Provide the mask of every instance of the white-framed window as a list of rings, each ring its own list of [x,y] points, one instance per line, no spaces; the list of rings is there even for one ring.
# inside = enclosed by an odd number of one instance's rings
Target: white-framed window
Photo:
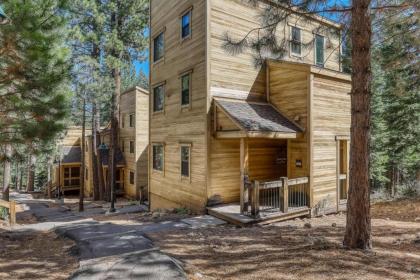
[[[153,88],[153,112],[160,112],[164,111],[165,97],[165,92],[164,83]]]
[[[191,35],[191,24],[192,12],[190,8],[189,10],[183,13],[181,17],[181,39],[185,39],[190,37]]]
[[[292,55],[301,56],[302,49],[301,30],[301,29],[295,26],[291,26],[291,30],[290,47],[291,53]]]
[[[324,36],[323,36],[316,34],[315,37],[315,64],[318,66],[323,67],[324,65],[324,60],[325,40]]]
[[[162,171],[163,173],[164,167],[164,145],[160,143],[157,143],[152,145],[153,150],[152,151],[153,160],[152,164],[153,170],[160,171]]]
[[[129,127],[131,128],[135,127],[135,114],[130,114],[129,117]]]
[[[181,144],[180,153],[180,167],[181,177],[184,178],[190,178],[191,170],[191,145],[189,144]]]
[[[160,32],[153,40],[153,62],[157,62],[164,58],[164,32]]]
[[[130,154],[134,154],[135,150],[135,147],[134,142],[135,141],[131,140],[129,142],[129,150]]]
[[[181,106],[189,106],[191,101],[191,89],[192,77],[191,72],[189,73],[187,73],[181,76]]]

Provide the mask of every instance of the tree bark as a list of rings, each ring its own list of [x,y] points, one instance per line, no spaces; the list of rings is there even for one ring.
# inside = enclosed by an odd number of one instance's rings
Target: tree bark
[[[34,155],[32,154],[29,155],[28,165],[27,184],[26,191],[29,192],[33,192],[34,190],[35,169],[35,163],[36,159]]]
[[[92,137],[90,153],[91,152],[92,167],[92,171],[93,195],[93,199],[94,201],[99,200],[100,197],[99,192],[99,178],[98,173],[97,150],[97,134],[98,128],[96,104],[96,100],[95,100],[92,105]]]
[[[343,245],[351,249],[362,249],[367,250],[372,248],[371,231],[370,206],[369,171],[369,144],[370,122],[370,111],[371,69],[370,58],[371,35],[370,0],[353,0],[352,11],[351,31],[352,49],[352,81],[351,104],[352,113],[351,116],[351,141],[350,164],[350,185],[347,206],[347,222]]]
[[[11,161],[10,161],[12,150],[11,144],[8,143],[4,145],[4,156],[3,183],[3,190],[2,188],[3,196],[3,200],[9,201],[10,184],[11,172]]]
[[[85,156],[86,142],[85,138],[86,120],[86,101],[85,97],[83,97],[82,118],[82,132],[81,143],[82,147],[81,156],[81,161],[80,180],[79,201],[79,212],[85,211],[84,210],[84,196],[85,176],[85,171],[86,167],[85,160]]]
[[[111,189],[111,210],[114,207],[113,202],[115,202],[116,178],[117,166],[116,157],[118,145],[118,141],[119,109],[120,91],[121,85],[121,78],[120,71],[117,67],[113,70],[113,74],[115,83],[115,88],[112,100],[113,102],[112,112],[111,129],[111,141],[109,156],[110,156],[109,161],[109,181]]]

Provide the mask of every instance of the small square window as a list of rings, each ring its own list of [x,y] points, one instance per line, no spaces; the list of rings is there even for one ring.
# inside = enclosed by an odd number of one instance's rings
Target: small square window
[[[323,67],[324,63],[324,37],[320,35],[316,35],[315,38],[315,51],[316,57],[315,59],[316,65]]]
[[[181,77],[181,104],[182,106],[189,105],[190,103],[190,89],[191,75],[190,73]]]
[[[181,176],[185,177],[189,177],[190,175],[190,147],[188,146],[181,146]]]
[[[164,107],[164,85],[162,85],[155,87],[153,90],[153,111],[155,112],[159,112],[163,111]]]
[[[164,34],[163,32],[154,38],[153,45],[153,61],[156,62],[163,58],[164,54]]]
[[[133,171],[130,171],[129,176],[129,183],[133,185],[134,185],[134,179],[135,175]]]
[[[182,39],[189,37],[191,33],[191,11],[188,11],[187,13],[182,16],[181,21],[181,33]]]
[[[129,144],[129,150],[131,154],[133,154],[135,149],[134,145],[134,141],[130,141]]]
[[[292,26],[291,43],[291,50],[292,54],[299,55],[300,57],[301,53],[301,31],[299,28]]]
[[[135,116],[134,114],[130,114],[129,117],[129,126],[132,127],[130,128],[135,127]]]
[[[159,171],[163,171],[164,157],[164,148],[162,144],[157,144],[153,145],[153,169]]]

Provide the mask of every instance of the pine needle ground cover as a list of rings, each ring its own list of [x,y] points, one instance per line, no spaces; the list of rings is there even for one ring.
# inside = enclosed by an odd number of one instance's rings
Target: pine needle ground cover
[[[77,269],[79,264],[77,258],[70,255],[70,249],[74,246],[74,242],[70,240],[57,237],[55,233],[51,232],[27,232],[23,233],[15,232],[8,232],[0,229],[0,279],[38,279],[55,280],[66,279]]]
[[[372,207],[373,217],[373,251],[369,253],[358,251],[349,251],[342,248],[342,240],[345,228],[345,214],[302,220],[300,219],[263,227],[238,228],[230,226],[191,231],[180,230],[152,236],[163,250],[183,262],[191,279],[337,279],[405,279],[420,279],[420,222],[414,222],[420,219],[420,199],[401,202],[378,203]],[[382,213],[395,213],[385,218]],[[394,212],[395,208],[399,208],[400,212]],[[408,218],[406,212],[411,213]]]

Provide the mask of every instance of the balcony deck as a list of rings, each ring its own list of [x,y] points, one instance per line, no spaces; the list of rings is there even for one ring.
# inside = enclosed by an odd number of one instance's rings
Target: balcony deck
[[[310,210],[307,206],[301,207],[293,207],[289,208],[287,213],[283,213],[278,209],[272,209],[268,211],[261,211],[259,217],[255,218],[249,215],[241,214],[240,211],[240,203],[233,203],[231,204],[225,204],[211,207],[207,207],[208,214],[224,220],[230,223],[241,226],[245,226],[258,223],[259,224],[265,224],[282,221],[299,217],[306,216],[310,214]]]

